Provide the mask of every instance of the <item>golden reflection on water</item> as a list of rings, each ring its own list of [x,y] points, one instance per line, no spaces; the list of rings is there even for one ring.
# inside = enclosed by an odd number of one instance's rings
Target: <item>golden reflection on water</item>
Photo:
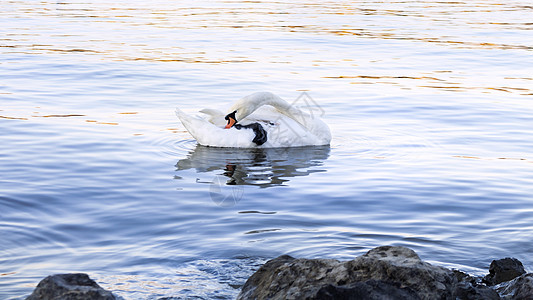
[[[474,82],[458,77],[456,72],[437,70],[430,74],[365,74],[362,68],[375,69],[371,64],[384,64],[378,60],[359,57],[347,50],[341,55],[328,54],[326,50],[314,49],[312,43],[304,43],[299,47],[281,42],[278,38],[310,41],[324,39],[333,43],[387,43],[391,42],[412,43],[412,48],[442,47],[448,51],[490,51],[507,51],[527,56],[533,49],[531,42],[523,38],[533,27],[530,17],[533,8],[524,1],[507,2],[491,1],[446,2],[440,1],[399,1],[389,2],[363,1],[339,3],[335,1],[312,3],[292,1],[157,1],[148,3],[137,1],[102,2],[90,1],[83,3],[47,1],[38,2],[12,1],[5,3],[1,15],[13,19],[5,29],[6,33],[0,40],[0,53],[18,53],[39,55],[58,54],[99,60],[220,65],[247,64],[249,68],[261,69],[278,63],[293,67],[307,66],[307,70],[345,68],[349,66],[358,73],[317,74],[319,78],[335,80],[353,79],[347,84],[381,84],[398,86],[404,89],[428,88],[440,91],[471,91],[512,93],[529,96],[533,94],[530,84],[532,78],[524,76],[509,76],[484,84],[483,79]],[[411,53],[398,53],[397,57],[406,65]],[[298,76],[305,72],[290,70],[291,74]],[[390,52],[394,53],[397,44],[391,44]],[[391,64],[390,70],[397,71],[396,66]],[[271,43],[272,34],[277,34]]]
[[[402,85],[402,79],[425,81],[428,83],[433,85],[425,85],[417,84],[416,87],[422,88],[443,89],[449,91],[455,91],[478,90],[484,92],[497,91],[509,93],[513,93],[516,92],[522,95],[533,95],[533,90],[526,88],[502,86],[500,87],[490,87],[468,86],[461,86],[461,83],[448,81],[447,79],[427,76],[388,76],[366,75],[358,75],[350,76],[343,75],[339,76],[326,76],[322,78],[335,79],[363,79],[359,81],[350,81],[350,84],[372,84],[377,83],[395,85]],[[385,79],[397,80],[392,82],[388,81],[382,81]],[[447,73],[452,71],[440,71],[440,73]],[[405,88],[410,89],[407,85],[403,84]],[[519,78],[521,79],[528,80],[528,78]],[[436,82],[441,85],[432,84]],[[515,78],[506,78],[510,80]],[[434,72],[439,74],[439,71]]]
[[[0,118],[14,120],[29,120],[26,118],[20,117],[16,117],[4,116],[0,115]]]
[[[42,1],[38,3],[29,3],[25,1],[9,1],[4,15],[40,19],[54,19],[51,24],[58,22],[67,27],[79,25],[88,27],[66,33],[46,25],[36,29],[31,23],[25,28],[13,28],[20,32],[7,34],[10,38],[0,40],[6,43],[0,47],[37,52],[76,52],[109,55],[122,60],[154,60],[158,61],[198,63],[253,62],[253,59],[234,59],[218,60],[200,56],[185,58],[162,58],[138,54],[162,51],[162,55],[171,50],[177,55],[194,54],[198,51],[179,51],[180,47],[162,47],[149,41],[145,42],[135,39],[129,39],[128,35],[136,34],[131,30],[150,30],[148,38],[163,38],[168,30],[185,32],[202,29],[207,31],[225,29],[240,32],[252,30],[292,32],[310,34],[349,36],[368,38],[410,40],[428,43],[437,43],[469,48],[477,47],[487,49],[513,49],[532,50],[532,45],[501,42],[498,37],[484,37],[490,40],[472,41],[479,38],[470,36],[460,30],[530,30],[533,23],[526,18],[527,14],[513,14],[500,21],[485,17],[504,10],[507,14],[521,12],[532,8],[504,2],[444,2],[437,1],[393,2],[389,3],[369,1],[341,4],[331,1],[319,3],[302,3],[287,1],[272,2],[264,1],[241,2],[229,1],[175,3],[166,1],[152,5],[134,2],[116,3],[77,3]],[[81,47],[62,44],[64,39],[68,43],[88,40],[91,47]],[[42,37],[33,43],[18,43],[22,41],[29,41],[28,36]],[[129,49],[135,49],[136,55],[128,55]],[[157,29],[167,29],[158,33]]]
[[[84,116],[86,115],[78,114],[51,114],[53,115],[36,116],[31,116],[34,117],[43,117],[47,118],[52,117],[75,117]]]
[[[524,158],[508,157],[504,157],[488,158],[484,158],[476,156],[460,155],[455,155],[451,157],[458,158],[466,159],[485,160],[504,160],[519,161],[523,161],[531,163],[533,163],[533,161]]]

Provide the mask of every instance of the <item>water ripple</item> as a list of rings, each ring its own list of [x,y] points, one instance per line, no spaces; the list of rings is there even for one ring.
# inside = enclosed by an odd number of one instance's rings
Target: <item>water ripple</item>
[[[62,271],[84,271],[126,299],[189,298],[235,298],[242,283],[265,257],[284,255],[349,259],[383,243],[415,248],[422,258],[464,269],[485,270],[493,257],[515,256],[527,266],[532,264],[532,126],[531,0],[441,1],[248,1],[31,1],[2,1],[0,47],[0,171],[0,237],[0,299],[27,296],[43,276]],[[256,91],[272,91],[289,100],[305,90],[317,100],[333,133],[332,147],[254,150],[216,149],[199,146],[179,124],[173,112],[176,106],[187,109],[228,107],[233,100]]]
[[[387,129],[377,129],[375,128],[369,131],[360,131],[355,134],[334,139],[334,148],[349,149],[352,151],[342,153],[345,155],[354,155],[361,158],[378,159],[382,160],[393,159],[408,159],[412,160],[433,155],[440,146],[435,142],[423,135],[399,130]]]
[[[146,272],[142,274],[120,275],[94,274],[94,276],[104,288],[112,290],[114,294],[130,299],[158,299],[162,297],[194,299],[234,299],[238,294],[242,286],[253,271],[266,261],[261,258],[253,258],[242,257],[234,259],[197,260],[183,263],[172,267],[170,265],[165,269],[166,273],[158,273]]]
[[[175,135],[164,135],[152,141],[151,145],[155,150],[158,155],[165,158],[171,158],[173,159],[186,156],[190,151],[192,151],[197,144],[194,139],[180,139]]]

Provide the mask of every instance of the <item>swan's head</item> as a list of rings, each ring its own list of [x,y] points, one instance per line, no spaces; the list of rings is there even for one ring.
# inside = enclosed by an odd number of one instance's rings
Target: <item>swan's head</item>
[[[225,127],[227,129],[231,128],[233,126],[237,123],[236,115],[237,111],[234,111],[225,116],[225,121],[226,119],[228,123],[227,124]]]
[[[252,106],[233,106],[230,113],[225,116],[225,120],[228,122],[225,128],[228,129],[230,128],[248,116],[256,110],[256,106],[250,107]]]
[[[232,127],[233,125],[242,120],[251,114],[257,109],[261,106],[267,104],[271,104],[273,98],[277,97],[271,93],[265,92],[259,92],[247,96],[239,100],[233,104],[225,118],[228,122],[226,126],[227,129]]]
[[[258,106],[256,103],[248,101],[242,101],[242,99],[236,103],[230,108],[230,112],[225,116],[225,120],[228,122],[225,128],[228,129],[235,125],[237,122],[241,121],[252,113],[256,110]]]

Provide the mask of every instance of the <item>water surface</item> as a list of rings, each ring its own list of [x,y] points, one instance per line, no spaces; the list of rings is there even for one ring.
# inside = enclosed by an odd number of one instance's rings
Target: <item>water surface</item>
[[[11,1],[0,3],[0,235],[0,299],[24,299],[45,275],[64,272],[87,272],[104,287],[127,299],[156,299],[164,296],[233,299],[248,276],[265,260],[281,255],[351,259],[379,245],[398,245],[412,247],[424,260],[480,275],[485,274],[492,259],[512,256],[521,260],[529,272],[533,267],[533,153],[533,77],[531,3],[523,1],[376,1],[307,3],[300,1],[116,1]],[[334,137],[330,146],[287,149],[249,150],[207,148],[197,145],[174,116],[175,106],[191,114],[205,107],[225,110],[235,100],[256,91],[270,91],[322,117],[330,126]]]

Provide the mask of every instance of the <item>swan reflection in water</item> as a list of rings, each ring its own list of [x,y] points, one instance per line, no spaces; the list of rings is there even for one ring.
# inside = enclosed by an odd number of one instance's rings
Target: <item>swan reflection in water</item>
[[[178,171],[194,169],[199,173],[214,172],[227,178],[226,185],[253,185],[263,188],[282,185],[292,177],[303,176],[319,172],[323,172],[327,170],[319,168],[328,157],[330,150],[330,146],[315,146],[280,148],[218,148],[198,145],[188,153],[187,158],[179,160],[176,165]]]

